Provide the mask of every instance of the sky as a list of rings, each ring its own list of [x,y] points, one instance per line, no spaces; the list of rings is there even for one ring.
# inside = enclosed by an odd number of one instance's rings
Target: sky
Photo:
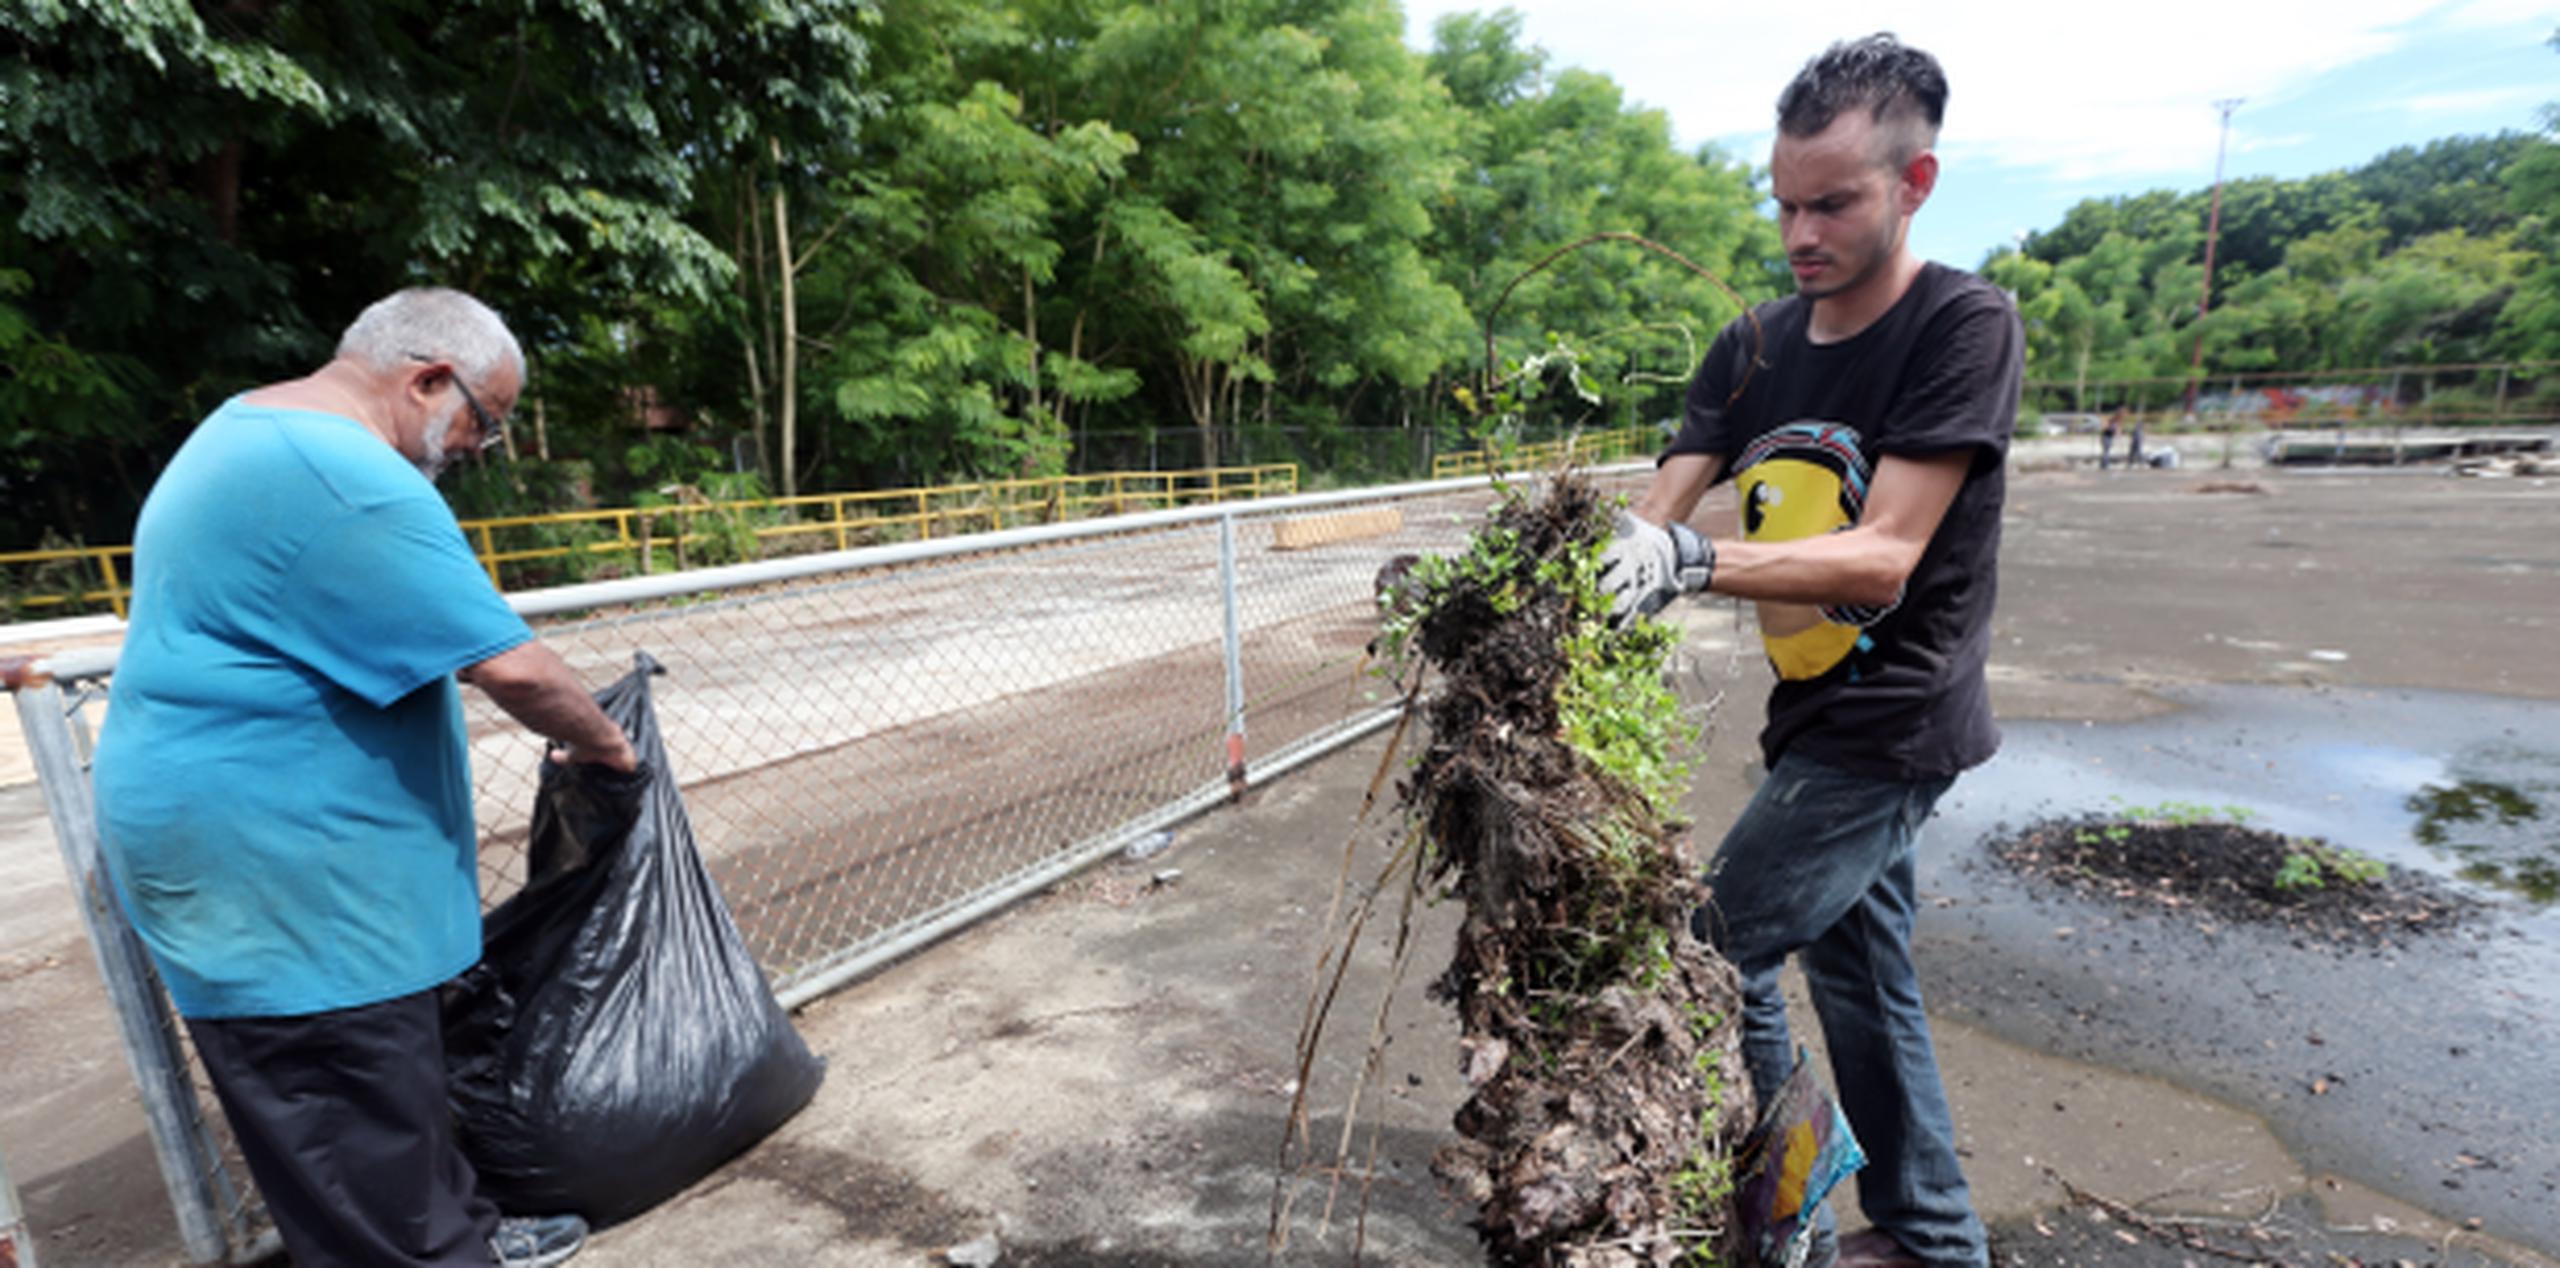
[[[2295,177],[2355,167],[2393,148],[2450,136],[2538,130],[2540,105],[2560,99],[2560,53],[2546,43],[2560,26],[2560,0],[2154,0],[2138,5],[2019,4],[2013,0],[1837,0],[1801,9],[1785,2],[1744,6],[1685,0],[1509,0],[1523,14],[1523,40],[1548,50],[1550,72],[1573,66],[1608,73],[1635,104],[1664,109],[1683,148],[1710,142],[1759,168],[1768,158],[1775,98],[1803,61],[1834,40],[1886,29],[1938,57],[1950,81],[1938,190],[1913,220],[1913,246],[1924,256],[1968,268],[2028,231],[2051,228],[2078,200],[2158,189],[2206,189],[2213,183],[2222,99],[2243,99],[2230,118],[2225,176]],[[1503,7],[1466,0],[1405,0],[1409,44],[1427,50],[1433,21],[1444,13]]]

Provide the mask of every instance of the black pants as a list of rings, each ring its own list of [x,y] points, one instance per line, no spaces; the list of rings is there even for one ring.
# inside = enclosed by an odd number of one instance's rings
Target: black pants
[[[441,1016],[433,990],[375,1004],[311,1015],[188,1021],[187,1025],[267,1208],[296,1267],[426,1265],[488,1268],[497,1210],[476,1194],[475,1175],[457,1144],[446,1098]]]

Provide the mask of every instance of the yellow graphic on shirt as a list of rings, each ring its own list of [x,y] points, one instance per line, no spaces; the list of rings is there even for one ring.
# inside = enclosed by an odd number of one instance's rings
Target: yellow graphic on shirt
[[[1744,540],[1773,542],[1801,540],[1853,527],[1863,506],[1868,472],[1854,430],[1837,424],[1798,423],[1774,430],[1745,449],[1736,472]],[[1866,634],[1856,614],[1812,605],[1765,601],[1757,604],[1764,647],[1780,679],[1810,680],[1830,672],[1859,647]]]

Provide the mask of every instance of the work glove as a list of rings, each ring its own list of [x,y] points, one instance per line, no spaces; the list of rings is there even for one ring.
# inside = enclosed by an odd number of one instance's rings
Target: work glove
[[[1616,517],[1614,536],[1602,552],[1601,590],[1610,598],[1612,623],[1623,624],[1631,615],[1652,616],[1679,595],[1707,590],[1711,582],[1716,558],[1712,542],[1681,521],[1658,527],[1621,508]]]

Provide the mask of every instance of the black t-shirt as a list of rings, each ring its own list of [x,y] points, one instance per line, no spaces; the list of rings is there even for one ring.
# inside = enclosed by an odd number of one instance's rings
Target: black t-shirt
[[[1857,521],[1869,476],[1880,457],[1973,452],[1971,469],[1895,605],[1881,609],[1762,604],[1763,641],[1781,678],[1772,693],[1761,746],[1771,765],[1787,752],[1873,777],[1913,780],[1950,776],[1985,760],[1998,748],[1985,677],[2005,480],[2005,456],[2021,388],[2024,335],[2013,306],[2001,291],[1973,275],[1931,263],[1886,314],[1847,341],[1817,346],[1806,337],[1812,303],[1795,295],[1758,308],[1764,341],[1759,365],[1743,377],[1755,341],[1747,319],[1723,329],[1690,385],[1683,429],[1665,454],[1708,453],[1725,458],[1720,477],[1738,480],[1747,539],[1784,540],[1842,528]]]

